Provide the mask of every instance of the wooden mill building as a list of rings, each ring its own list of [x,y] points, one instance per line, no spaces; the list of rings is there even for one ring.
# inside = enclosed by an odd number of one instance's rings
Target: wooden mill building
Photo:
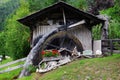
[[[92,27],[96,25],[104,22],[104,20],[100,19],[97,17],[93,15],[80,10],[70,5],[65,3],[66,2],[59,2],[32,14],[23,18],[18,20],[21,23],[29,27],[31,32],[31,47],[34,47],[40,38],[44,35],[55,29],[59,29],[60,31],[47,40],[48,41],[48,45],[44,48],[49,49],[54,49],[54,48],[58,49],[62,47],[67,48],[71,50],[76,46],[78,50],[78,51],[89,50],[93,50],[92,33]]]

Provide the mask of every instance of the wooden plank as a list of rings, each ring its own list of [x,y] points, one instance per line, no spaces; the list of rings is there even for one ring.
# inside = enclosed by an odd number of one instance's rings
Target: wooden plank
[[[109,49],[105,50],[102,50],[102,52],[111,52],[111,50]]]
[[[110,43],[111,55],[113,54],[113,44],[111,39],[110,42]]]
[[[120,39],[105,39],[101,41],[106,42],[107,42],[111,40],[113,41],[117,41],[120,42]]]
[[[118,53],[119,51],[120,50],[115,51],[117,50],[113,50],[117,47],[120,47],[116,45],[113,45],[114,42],[120,42],[120,39],[104,39],[106,40],[101,40],[103,41],[101,42],[105,44],[102,44],[102,51],[105,52],[110,52],[112,56],[113,52],[115,53]],[[108,50],[103,50],[105,48],[111,48]],[[107,46],[106,44],[107,42]]]
[[[68,28],[70,28],[80,25],[85,23],[85,20],[82,20],[69,26]]]
[[[6,64],[0,66],[0,68],[1,68],[14,64],[19,62],[24,61],[27,59],[25,58],[21,58],[23,59],[18,59],[18,60],[10,62]]]
[[[9,72],[16,69],[23,67],[23,63],[22,65],[20,65],[13,67],[10,68],[2,71],[0,71],[0,74],[7,72]]]
[[[66,25],[66,18],[65,14],[64,9],[62,9],[63,13],[63,15],[64,25]]]
[[[113,50],[114,53],[120,53],[120,50]]]
[[[64,58],[60,56],[58,57],[54,57],[46,58],[48,57],[44,58],[43,59],[42,61],[44,62],[45,61],[53,61],[62,59]]]
[[[110,52],[111,54],[111,50],[107,49],[109,50],[102,50],[102,52]],[[113,50],[114,53],[120,53],[120,50]]]

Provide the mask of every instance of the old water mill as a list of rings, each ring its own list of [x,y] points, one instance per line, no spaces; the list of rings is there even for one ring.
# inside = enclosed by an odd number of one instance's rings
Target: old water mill
[[[28,75],[29,71],[27,69],[29,65],[33,65],[38,66],[37,72],[41,72],[40,73],[49,71],[61,65],[65,64],[74,60],[82,56],[90,58],[95,56],[95,52],[97,51],[98,55],[100,54],[101,56],[101,48],[99,47],[101,43],[99,41],[97,42],[94,41],[92,35],[92,30],[93,26],[100,24],[102,24],[103,35],[102,33],[103,38],[107,35],[106,32],[106,28],[104,28],[106,20],[104,18],[95,16],[91,14],[84,12],[64,2],[60,1],[50,6],[32,14],[23,18],[18,20],[18,21],[24,25],[25,25],[30,28],[31,40],[30,42],[31,46],[31,50],[29,54],[19,77],[21,77],[27,75]]]

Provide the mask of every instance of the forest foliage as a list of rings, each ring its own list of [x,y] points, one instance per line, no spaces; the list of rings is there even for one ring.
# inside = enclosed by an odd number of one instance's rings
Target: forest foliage
[[[16,21],[17,20],[30,14],[34,12],[44,8],[51,5],[52,4],[60,0],[0,0],[0,31],[1,29],[0,34],[0,55],[4,54],[7,55],[11,56],[13,59],[17,59],[26,56],[29,52],[30,48],[29,43],[29,29],[25,26]],[[115,2],[114,6],[108,9],[104,9],[100,11],[101,14],[108,15],[110,19],[109,34],[109,38],[120,38],[120,30],[119,32],[120,26],[120,9],[119,4],[120,4],[119,0],[115,0]],[[75,7],[84,11],[87,11],[89,8],[89,1],[95,1],[93,0],[61,0],[70,4]],[[100,29],[102,28],[98,27],[100,28],[95,28],[94,33],[96,39],[100,39],[101,38],[96,35],[100,34]]]
[[[1,50],[0,54],[3,54],[11,56],[13,59],[17,59],[23,57],[27,55],[29,51],[29,44],[28,40],[29,36],[29,29],[26,27],[22,25],[18,22],[17,23],[17,19],[18,19],[27,15],[30,13],[29,10],[29,5],[27,1],[21,0],[20,0],[19,4],[20,4],[19,6],[14,13],[11,14],[6,18],[4,30],[2,31],[0,35],[1,36],[0,40],[1,38],[1,42],[0,44],[3,46],[0,46],[0,52]]]
[[[112,7],[106,10],[101,11],[101,14],[105,14],[109,16],[109,23],[110,21],[109,28],[109,38],[113,38],[112,39],[116,38],[120,38],[120,9],[119,4],[120,6],[120,1],[119,0],[115,0],[115,4],[114,7]]]
[[[12,13],[18,8],[19,4],[19,0],[0,0],[0,30],[2,30],[3,29],[5,25],[5,21],[8,15],[10,15]]]

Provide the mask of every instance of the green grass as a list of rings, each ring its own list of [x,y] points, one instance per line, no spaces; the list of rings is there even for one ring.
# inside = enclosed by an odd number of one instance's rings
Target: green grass
[[[7,73],[0,74],[0,80],[13,80],[13,78],[18,76],[18,75],[22,69],[22,68],[18,69],[17,69],[10,72],[5,72]],[[13,67],[24,63],[22,62],[18,62],[20,63],[17,63],[7,66],[3,68],[0,68],[0,71],[5,70],[11,67]],[[2,65],[10,62],[13,61],[11,58],[9,59],[3,60],[1,64],[0,62],[0,65]]]
[[[0,67],[0,71],[3,70],[5,70],[12,67],[22,64],[24,64],[24,61],[17,63],[1,68]],[[3,60],[0,64],[1,65],[3,65],[8,63],[12,61],[13,61],[11,57],[10,59]]]
[[[14,67],[21,64],[24,64],[24,61],[17,63],[4,67],[2,68],[0,68],[0,72],[2,70],[10,69],[8,68]]]
[[[25,77],[18,79],[16,80],[120,80],[120,54],[115,54],[112,56],[101,58],[97,58],[89,59],[77,60],[67,64],[67,65],[62,66],[56,69],[46,73],[44,74],[34,73],[33,72],[31,76]],[[0,74],[0,80],[13,80],[13,77],[18,75],[21,69],[19,69],[8,73]],[[5,76],[6,75],[8,76]]]
[[[7,73],[0,74],[0,80],[15,80],[13,78],[17,77],[20,72],[22,69],[20,68],[21,69],[17,69],[10,72],[5,72]]]
[[[7,63],[13,61],[12,58],[10,58],[5,60],[4,59],[1,63],[0,61],[0,65],[6,64]]]
[[[101,58],[88,59],[78,60],[72,62],[64,66],[62,66],[57,69],[44,74],[35,73],[30,76],[31,77],[25,77],[18,80],[120,80],[120,54],[115,54],[112,56]]]

